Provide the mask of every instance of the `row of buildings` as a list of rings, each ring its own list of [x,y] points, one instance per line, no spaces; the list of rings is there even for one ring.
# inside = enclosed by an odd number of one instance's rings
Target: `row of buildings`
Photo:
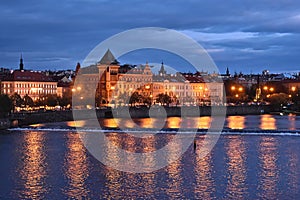
[[[205,104],[222,104],[226,97],[240,98],[254,92],[252,99],[261,99],[263,94],[279,92],[286,92],[294,95],[298,94],[300,86],[300,78],[285,77],[281,74],[270,74],[266,70],[260,75],[250,75],[236,74],[232,76],[227,68],[226,74],[210,74],[202,72],[190,73],[168,73],[162,63],[159,71],[154,73],[148,64],[136,66],[126,65],[121,65],[115,58],[111,51],[107,50],[101,60],[93,65],[81,69],[78,63],[75,71],[71,71],[51,72],[52,71],[41,72],[25,70],[22,57],[20,59],[19,70],[14,70],[0,69],[0,90],[1,94],[6,94],[10,96],[17,92],[22,97],[28,95],[35,101],[44,96],[51,95],[62,96],[77,96],[82,100],[90,95],[95,96],[97,105],[121,104],[125,104],[129,103],[129,98],[135,93],[147,98],[151,104],[157,103],[156,101],[158,94],[167,94],[172,100],[173,104],[179,105],[188,104],[202,105]]]
[[[42,97],[49,95],[53,95],[62,96],[70,90],[72,86],[72,79],[65,76],[65,72],[63,75],[51,74],[48,72],[35,71],[29,70],[25,70],[22,57],[22,55],[20,59],[19,70],[10,70],[2,68],[0,70],[0,94],[6,94],[10,96],[16,93],[23,97],[27,95],[35,101]],[[67,76],[71,77],[72,73]]]
[[[173,104],[181,105],[186,103],[191,104],[210,104],[208,103],[221,104],[224,98],[223,80],[218,76],[208,75],[204,76],[200,74],[182,73],[169,74],[165,69],[163,62],[157,74],[153,73],[150,66],[148,64],[136,66],[120,65],[112,54],[109,49],[98,63],[79,70],[76,87],[74,89],[74,93],[77,87],[79,89],[85,88],[84,91],[89,93],[94,91],[88,91],[89,87],[93,85],[97,88],[96,94],[99,98],[95,100],[98,101],[102,104],[129,104],[129,98],[134,92],[144,97],[149,98],[152,104],[156,103],[156,99],[159,94],[167,94],[172,100]],[[83,99],[84,95],[79,98]]]

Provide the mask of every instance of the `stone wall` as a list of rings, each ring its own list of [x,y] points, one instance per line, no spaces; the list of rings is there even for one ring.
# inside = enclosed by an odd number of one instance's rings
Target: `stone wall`
[[[161,107],[157,106],[150,109],[146,107],[137,108],[133,107],[128,109],[128,107],[121,107],[114,109],[109,108],[105,109],[100,109],[95,112],[94,110],[75,110],[77,116],[80,116],[80,119],[83,120],[94,118],[96,116],[99,118],[119,118],[130,117],[134,118],[153,117],[180,116],[188,116],[192,117],[203,116],[211,116],[211,107]],[[18,119],[18,125],[26,125],[33,124],[54,122],[67,121],[73,121],[73,112],[69,110],[67,111],[56,111],[36,113],[27,113]],[[226,111],[226,115],[257,115],[266,113],[270,113],[273,109],[269,106],[231,106],[225,107],[222,106],[218,107],[214,107],[214,114],[218,115],[223,113]]]

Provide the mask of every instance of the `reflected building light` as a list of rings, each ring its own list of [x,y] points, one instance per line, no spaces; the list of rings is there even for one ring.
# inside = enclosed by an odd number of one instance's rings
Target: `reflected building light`
[[[68,181],[67,185],[64,189],[64,193],[67,194],[68,198],[76,198],[80,196],[81,198],[85,198],[87,197],[89,192],[87,186],[85,182],[87,179],[89,175],[88,170],[86,150],[81,141],[78,134],[68,134],[67,137],[67,152],[65,158],[64,168],[66,176]]]
[[[67,126],[72,127],[84,127],[86,125],[86,121],[84,120],[78,120],[76,121],[69,121],[67,122]]]
[[[277,129],[276,124],[276,118],[275,120],[274,116],[270,115],[265,114],[267,115],[261,115],[260,125],[260,129],[265,130],[275,130]]]
[[[289,125],[288,126],[289,130],[296,130],[296,115],[291,114],[290,113],[288,117]]]
[[[245,153],[245,147],[244,142],[242,138],[243,137],[238,135],[236,136],[231,136],[227,138],[228,142],[225,142],[229,146],[224,147],[226,148],[226,152],[228,159],[228,165],[227,172],[228,170],[226,193],[228,194],[227,198],[232,199],[243,199],[243,195],[245,190],[247,190],[246,183],[246,174]]]
[[[209,129],[211,124],[212,119],[211,118],[210,116],[205,116],[203,117],[199,117],[195,119],[197,124],[197,127],[200,129]]]
[[[171,198],[169,199],[178,199],[182,198],[182,194],[181,190],[182,186],[183,178],[181,174],[181,168],[182,164],[181,163],[181,159],[179,159],[174,162],[173,162],[165,168],[166,172],[167,173],[169,178],[168,177],[167,182],[168,188],[166,188],[167,195]],[[174,142],[176,143],[168,143],[168,152],[167,154],[168,160],[175,160],[173,159],[177,157],[177,151],[182,148],[181,144],[178,142]]]
[[[170,117],[168,118],[167,119],[167,127],[165,128],[180,128],[181,126],[181,117]]]
[[[244,129],[245,127],[245,117],[243,116],[228,116],[227,119],[228,124],[228,128],[233,129]]]
[[[140,125],[141,128],[156,128],[154,127],[155,121],[158,119],[152,118],[145,118],[140,121],[141,122]]]
[[[17,174],[19,175],[21,180],[24,181],[24,186],[25,190],[20,193],[20,198],[24,199],[43,199],[45,194],[47,193],[47,190],[45,181],[47,174],[46,168],[47,164],[45,159],[46,157],[43,146],[44,146],[44,132],[36,132],[32,131],[24,134],[24,139],[25,143],[23,152],[24,152],[22,165],[19,169]]]
[[[194,188],[195,198],[196,199],[212,199],[213,194],[215,191],[215,184],[212,177],[212,155],[209,153],[207,155],[203,157],[197,156],[195,156],[195,162],[194,167],[195,179],[196,183]],[[209,149],[210,141],[205,139],[199,138],[201,139],[197,139],[197,143],[201,142],[202,143],[200,148],[197,148],[196,154],[194,155],[199,155],[203,152],[209,152]]]
[[[261,199],[266,199],[266,198],[278,196],[277,192],[278,190],[277,185],[279,177],[279,172],[277,168],[276,162],[278,157],[278,149],[277,151],[278,146],[277,142],[275,138],[276,137],[261,137],[261,141],[259,147],[259,151],[260,165],[262,165],[258,168],[261,169],[259,176],[259,185],[262,187],[260,191],[259,196]]]
[[[118,124],[117,119],[113,118],[106,118],[108,119],[103,119],[102,124],[104,127],[113,128],[117,128],[118,126]]]

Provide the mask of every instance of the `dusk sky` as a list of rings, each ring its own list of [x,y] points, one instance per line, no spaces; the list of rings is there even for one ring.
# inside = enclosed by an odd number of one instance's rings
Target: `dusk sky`
[[[121,0],[73,0],[57,1],[11,0],[0,2],[0,23],[1,27],[0,36],[0,67],[14,69],[18,67],[20,54],[23,54],[25,68],[37,70],[52,69],[75,69],[76,63],[82,61],[94,47],[102,41],[115,34],[129,29],[143,27],[162,27],[176,30],[189,36],[200,43],[209,53],[223,74],[228,66],[231,73],[242,71],[246,73],[258,73],[267,68],[271,72],[300,72],[300,2],[291,0],[219,1],[209,1],[189,0],[181,1],[167,0],[163,1]],[[167,64],[181,71],[188,71],[183,63],[177,63],[167,54],[139,52],[141,53],[129,55],[119,59],[120,63],[142,64],[146,62],[157,63],[163,61]]]

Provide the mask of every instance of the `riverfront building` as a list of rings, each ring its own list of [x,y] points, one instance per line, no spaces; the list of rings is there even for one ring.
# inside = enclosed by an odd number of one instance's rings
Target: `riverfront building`
[[[133,66],[125,65],[121,66],[109,49],[98,63],[81,69],[80,72],[82,84],[91,85],[98,84],[96,94],[96,101],[100,104],[124,104],[128,103],[130,97],[133,93],[137,93],[142,96],[150,99],[151,103],[156,103],[156,97],[160,94],[166,94],[171,97],[173,104],[179,105],[188,104],[198,105],[203,104],[210,104],[211,101],[215,104],[219,104],[224,97],[223,82],[215,76],[206,74],[205,77],[198,73],[192,74],[181,74],[183,73],[168,74],[164,67],[163,62],[157,75],[151,71],[151,66],[149,66],[147,62],[145,65]],[[72,90],[75,92],[81,89],[80,84]]]
[[[22,98],[26,95],[27,95],[33,99],[35,102],[39,97],[44,96],[49,94],[54,95],[58,94],[57,93],[57,82],[50,77],[45,74],[41,72],[30,71],[28,70],[24,70],[24,66],[22,57],[21,55],[20,61],[19,70],[15,70],[11,72],[6,74],[6,76],[1,77],[1,83],[0,88],[1,94],[6,94],[10,96],[14,94],[14,93],[18,93]]]

